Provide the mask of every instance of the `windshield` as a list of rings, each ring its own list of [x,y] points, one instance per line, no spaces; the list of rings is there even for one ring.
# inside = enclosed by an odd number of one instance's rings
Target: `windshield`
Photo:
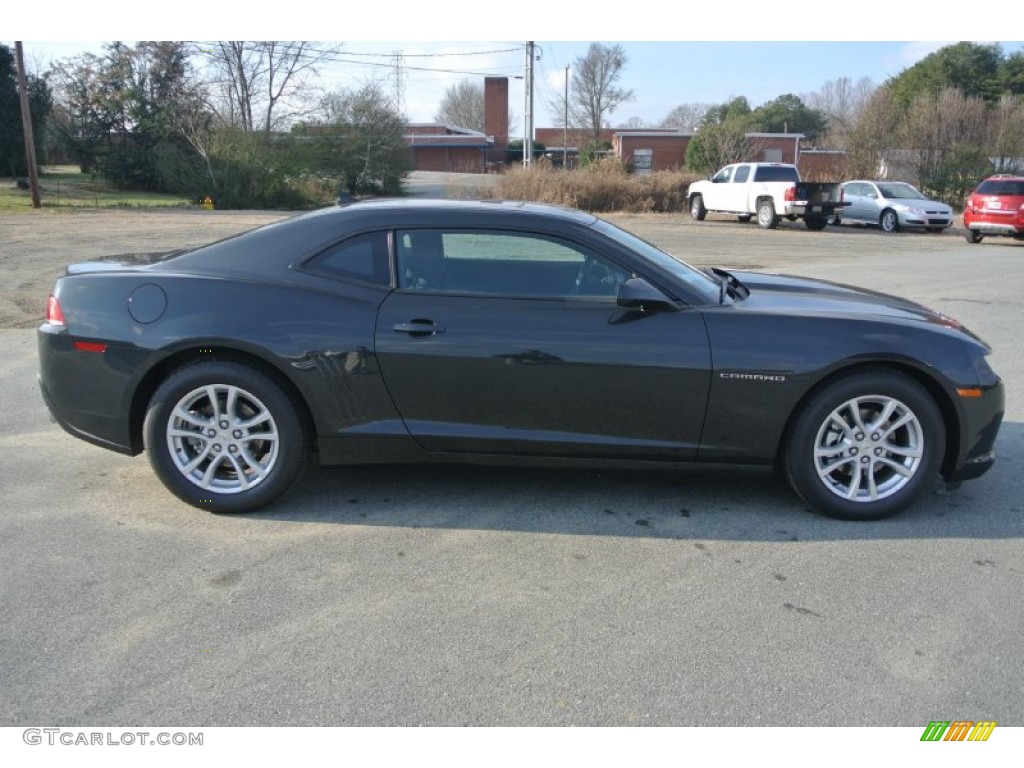
[[[926,199],[924,195],[914,187],[909,184],[903,183],[886,183],[877,185],[882,196],[888,199]]]
[[[684,283],[703,298],[710,302],[718,302],[719,284],[704,273],[687,264],[639,237],[602,219],[598,219],[593,226],[598,231],[639,255],[656,266]]]

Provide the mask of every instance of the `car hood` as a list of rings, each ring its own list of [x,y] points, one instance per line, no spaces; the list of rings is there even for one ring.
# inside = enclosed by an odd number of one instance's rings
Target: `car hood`
[[[910,300],[895,296],[848,285],[804,277],[741,271],[731,271],[732,275],[750,290],[750,295],[737,304],[745,309],[778,314],[798,314],[855,317],[922,322],[962,332],[984,345],[982,340],[954,319]]]

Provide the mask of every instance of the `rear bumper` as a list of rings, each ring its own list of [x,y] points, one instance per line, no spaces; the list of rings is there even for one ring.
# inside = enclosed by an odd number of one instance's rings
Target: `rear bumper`
[[[39,328],[37,336],[40,366],[38,379],[41,395],[54,421],[72,435],[93,444],[128,455],[138,454],[141,448],[132,443],[130,425],[130,377],[126,375],[126,350],[110,347],[104,353],[75,350],[73,337],[62,327],[45,324]]]
[[[1024,225],[1005,224],[974,221],[965,225],[967,229],[978,232],[980,234],[987,235],[1024,236]]]

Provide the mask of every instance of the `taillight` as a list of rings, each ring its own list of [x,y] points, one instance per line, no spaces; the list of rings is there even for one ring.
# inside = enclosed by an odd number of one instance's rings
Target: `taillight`
[[[49,323],[56,325],[65,325],[65,319],[58,301],[54,295],[50,294],[47,301],[46,313],[45,320]]]
[[[796,187],[792,186],[787,189],[785,193],[784,198],[787,202],[796,201]]]
[[[845,200],[845,190],[841,186],[840,191],[840,195],[839,202],[844,202]]]

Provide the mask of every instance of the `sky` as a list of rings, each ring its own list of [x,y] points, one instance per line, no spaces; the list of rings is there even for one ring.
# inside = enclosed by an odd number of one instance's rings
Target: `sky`
[[[326,32],[335,33],[344,46],[335,63],[321,70],[318,84],[326,90],[355,86],[375,79],[391,90],[395,83],[393,54],[402,51],[403,108],[410,122],[432,122],[445,88],[463,79],[479,80],[485,75],[508,75],[513,129],[521,133],[526,110],[524,98],[525,40],[499,41],[478,38],[478,29],[537,39],[544,32],[573,32],[558,37],[582,37],[578,40],[536,40],[534,124],[540,126],[560,124],[547,105],[563,94],[567,67],[585,53],[591,41],[620,44],[628,57],[618,85],[634,92],[634,99],[620,106],[608,119],[613,127],[638,117],[647,126],[656,126],[678,104],[695,102],[718,104],[742,95],[755,107],[784,93],[807,94],[842,76],[882,83],[944,45],[963,39],[1000,43],[1005,53],[1024,49],[1024,41],[990,41],[992,28],[979,19],[974,29],[960,17],[955,24],[932,20],[922,24],[917,15],[865,0],[857,5],[862,14],[855,19],[831,6],[820,14],[828,23],[805,18],[798,22],[758,19],[753,0],[730,3],[729,25],[711,9],[683,12],[680,3],[648,2],[649,14],[596,18],[581,23],[577,10],[560,19],[556,9],[524,21],[480,13],[481,4],[447,0],[443,5],[397,2],[389,20],[366,4],[335,14],[332,23],[299,13],[275,19],[271,29],[259,13],[242,20],[223,6],[190,6],[203,11],[193,15],[165,13],[159,20],[139,21],[138,4],[128,4],[134,15],[116,15],[116,0],[100,22],[86,14],[76,20],[81,6],[68,3],[60,24],[36,19],[20,9],[4,28],[24,37],[29,68],[43,69],[49,61],[100,50],[103,41],[150,39],[252,39],[273,36],[319,40]],[[646,40],[650,18],[678,18],[668,25],[676,41]],[[919,41],[873,40],[895,30],[914,32]],[[1018,9],[1008,0],[990,0],[985,7],[997,15],[1002,4],[1016,16]],[[412,32],[406,41],[376,39],[384,26],[388,32]],[[422,16],[424,7],[446,11]],[[131,22],[109,22],[116,18],[130,18]]]

